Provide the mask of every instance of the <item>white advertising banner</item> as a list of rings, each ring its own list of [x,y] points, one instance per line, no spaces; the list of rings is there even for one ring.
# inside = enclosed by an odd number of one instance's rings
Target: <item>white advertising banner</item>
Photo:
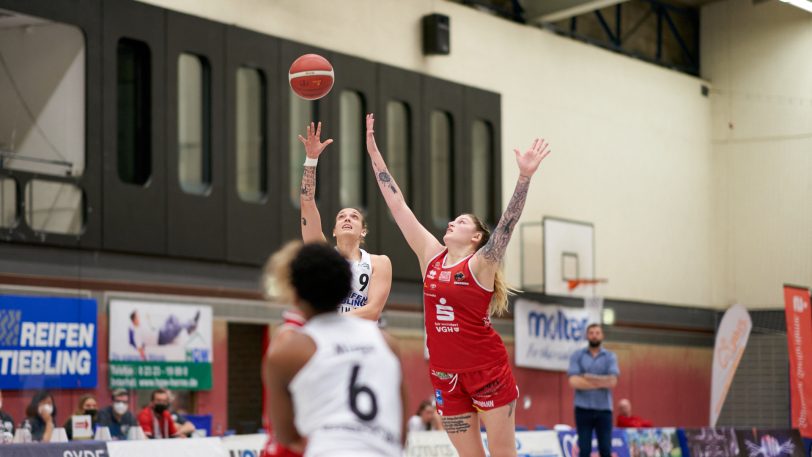
[[[263,434],[249,434],[247,435],[236,435],[222,438],[221,442],[229,457],[259,457],[268,435]]]
[[[446,456],[459,456],[444,431],[427,431],[425,432],[409,432],[405,456],[410,457]],[[553,431],[516,432],[517,457],[562,457],[561,449],[559,443],[557,433]],[[481,436],[486,452],[486,456],[490,457],[487,446],[487,436],[483,432]]]
[[[570,357],[578,349],[585,347],[586,343],[586,328],[591,321],[587,310],[580,308],[571,308],[554,305],[542,305],[536,302],[521,299],[516,302],[514,315],[515,335],[515,362],[517,366],[558,371],[567,371]]]
[[[109,457],[228,457],[226,450],[221,444],[220,438],[196,438],[194,439],[174,439],[127,441],[111,441],[107,443]]]
[[[710,426],[714,427],[717,421],[740,360],[746,347],[752,326],[751,319],[746,309],[741,305],[734,305],[725,312],[717,331],[713,360],[710,413]]]

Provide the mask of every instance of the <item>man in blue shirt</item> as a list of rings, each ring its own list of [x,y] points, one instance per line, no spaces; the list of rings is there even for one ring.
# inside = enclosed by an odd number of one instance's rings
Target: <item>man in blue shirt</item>
[[[575,418],[578,437],[579,457],[590,457],[592,447],[591,443],[593,430],[597,436],[600,457],[611,457],[612,411],[613,402],[610,389],[614,388],[620,375],[616,354],[602,348],[603,334],[600,324],[591,324],[587,328],[588,347],[577,351],[571,357],[568,372],[570,386],[575,389]]]

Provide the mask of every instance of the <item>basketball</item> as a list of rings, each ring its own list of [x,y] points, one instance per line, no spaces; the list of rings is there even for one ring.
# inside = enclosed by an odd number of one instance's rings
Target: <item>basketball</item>
[[[296,59],[292,64],[289,71],[289,82],[292,89],[299,97],[308,100],[316,100],[321,98],[328,94],[332,88],[334,81],[334,73],[333,68],[329,61],[320,55],[314,54],[305,54]]]

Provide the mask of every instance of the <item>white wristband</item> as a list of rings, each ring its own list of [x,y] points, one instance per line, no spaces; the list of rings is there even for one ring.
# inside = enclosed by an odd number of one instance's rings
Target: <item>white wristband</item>
[[[313,167],[317,166],[318,160],[318,158],[313,158],[307,157],[304,163],[304,166],[308,166]]]

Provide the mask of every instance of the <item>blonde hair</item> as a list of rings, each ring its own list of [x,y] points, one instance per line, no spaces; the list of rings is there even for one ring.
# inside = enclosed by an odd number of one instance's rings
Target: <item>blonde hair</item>
[[[271,256],[265,264],[261,281],[262,292],[266,299],[284,302],[288,303],[292,303],[295,296],[295,291],[291,281],[291,273],[290,266],[291,262],[299,252],[304,243],[295,240],[289,242]]]
[[[84,405],[87,400],[91,399],[96,400],[95,396],[91,394],[85,394],[80,397],[79,400],[77,407],[74,412],[74,415],[83,415],[84,413]],[[98,411],[98,407],[97,405],[97,409]]]
[[[496,270],[494,279],[493,294],[489,307],[489,314],[493,316],[501,316],[508,310],[508,297],[512,295],[516,295],[516,289],[509,286],[504,277],[504,273],[501,266]],[[489,241],[491,235],[490,231],[483,221],[475,215],[471,214],[464,214],[469,217],[474,223],[478,232],[483,234],[477,247],[478,250]]]

